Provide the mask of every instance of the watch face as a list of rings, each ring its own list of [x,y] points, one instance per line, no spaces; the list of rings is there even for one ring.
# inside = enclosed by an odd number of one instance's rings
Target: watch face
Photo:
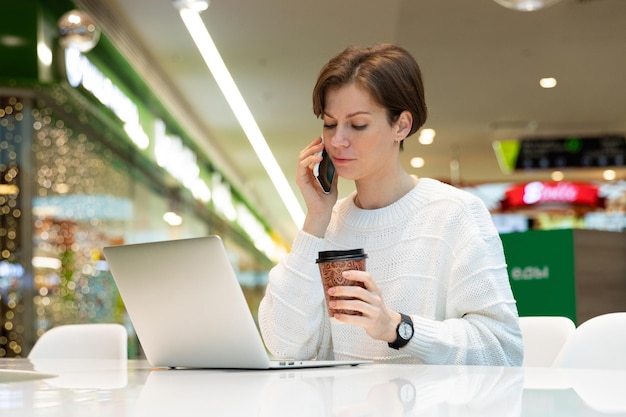
[[[405,340],[407,340],[411,338],[413,333],[413,330],[411,326],[407,323],[402,322],[398,330],[400,336]]]

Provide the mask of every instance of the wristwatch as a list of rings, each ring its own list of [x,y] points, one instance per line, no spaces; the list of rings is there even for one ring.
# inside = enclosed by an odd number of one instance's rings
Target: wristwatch
[[[398,399],[401,403],[403,407],[405,413],[413,409],[416,399],[416,390],[413,384],[409,381],[403,378],[396,378],[389,381],[395,383],[398,389],[397,396],[398,394]]]
[[[389,347],[397,350],[407,344],[413,336],[414,332],[413,323],[411,317],[407,315],[401,313],[401,321],[398,325],[396,329],[396,334],[397,336],[395,341],[387,344]]]

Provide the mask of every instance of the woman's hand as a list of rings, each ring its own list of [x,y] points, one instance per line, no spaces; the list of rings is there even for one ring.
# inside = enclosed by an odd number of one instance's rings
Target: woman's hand
[[[323,157],[316,155],[324,149],[321,137],[318,137],[300,152],[298,165],[296,175],[296,182],[304,199],[307,208],[307,212],[304,224],[301,230],[318,237],[323,237],[330,220],[332,209],[337,200],[337,185],[336,174],[333,180],[330,194],[325,194],[313,174],[313,168],[316,163],[321,161]]]
[[[366,288],[355,286],[336,286],[328,289],[329,294],[334,297],[351,297],[351,300],[332,300],[328,306],[332,309],[342,309],[360,312],[361,315],[342,314],[336,313],[333,317],[342,322],[363,327],[369,336],[375,339],[390,342],[396,341],[396,328],[401,320],[400,314],[386,307],[383,301],[381,289],[374,281],[369,272],[352,270],[343,272],[343,277],[348,280],[362,282]]]

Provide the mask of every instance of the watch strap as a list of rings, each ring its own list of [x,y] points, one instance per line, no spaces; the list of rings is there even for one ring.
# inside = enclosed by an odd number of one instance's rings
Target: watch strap
[[[410,316],[401,313],[401,320],[396,329],[396,339],[394,342],[388,343],[389,347],[397,350],[404,346],[408,344],[414,333],[413,322]],[[403,338],[400,333],[400,329],[402,325],[406,325],[410,326],[411,331],[410,336],[406,339]]]

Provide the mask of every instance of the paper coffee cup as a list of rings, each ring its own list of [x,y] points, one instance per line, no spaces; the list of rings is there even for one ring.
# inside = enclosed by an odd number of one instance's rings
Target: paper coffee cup
[[[361,313],[350,310],[338,309],[331,309],[328,307],[330,300],[341,299],[352,299],[349,297],[336,297],[328,295],[328,289],[335,286],[359,286],[364,287],[363,283],[359,281],[346,280],[342,275],[342,271],[353,270],[357,270],[364,271],[366,267],[366,261],[367,256],[362,249],[354,249],[352,250],[340,250],[322,251],[318,253],[318,258],[316,261],[319,267],[321,277],[328,310],[329,317],[332,317],[334,313],[338,313],[360,315]]]

